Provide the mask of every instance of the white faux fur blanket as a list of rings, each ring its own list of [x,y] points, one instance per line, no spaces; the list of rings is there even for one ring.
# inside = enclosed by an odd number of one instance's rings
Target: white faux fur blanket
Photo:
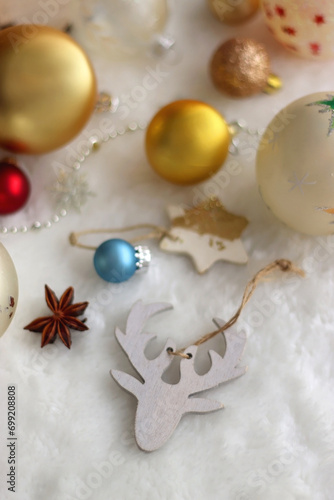
[[[103,145],[82,167],[95,197],[90,197],[80,214],[71,214],[51,228],[26,234],[8,235],[1,238],[16,264],[20,283],[19,305],[14,321],[0,343],[0,498],[23,500],[327,500],[334,499],[334,363],[334,237],[308,238],[281,225],[267,210],[258,194],[254,166],[256,143],[250,141],[238,161],[240,174],[233,176],[225,168],[212,180],[194,187],[176,187],[162,180],[148,166],[144,151],[144,132],[136,131]],[[213,18],[203,0],[172,2],[168,30],[176,39],[176,56],[165,60],[144,58],[116,62],[93,53],[101,90],[109,90],[123,102],[136,86],[142,86],[145,75],[154,73],[157,85],[140,101],[135,99],[123,124],[135,119],[149,119],[161,105],[180,98],[202,99],[218,108],[229,121],[241,118],[257,129],[265,127],[277,111],[295,99],[311,92],[333,90],[334,61],[320,63],[296,59],[274,41],[260,16],[239,28],[225,27]],[[206,415],[186,415],[164,448],[148,455],[137,448],[134,437],[135,398],[119,388],[109,375],[111,367],[134,373],[114,336],[116,324],[123,329],[131,306],[140,298],[146,303],[161,301],[173,303],[174,309],[151,320],[147,328],[158,336],[152,349],[157,353],[171,336],[181,348],[212,329],[212,317],[228,319],[238,307],[246,283],[261,267],[280,257],[290,258],[308,273],[305,279],[276,276],[260,286],[237,324],[246,330],[248,337],[243,363],[249,367],[245,376],[211,390],[207,396],[224,403],[224,410]],[[70,247],[67,237],[72,230],[96,227],[116,227],[147,222],[168,225],[167,204],[188,203],[211,194],[217,195],[230,211],[247,216],[251,222],[242,237],[250,259],[246,267],[220,262],[203,276],[197,274],[187,256],[165,254],[152,242],[153,259],[150,271],[119,286],[108,285],[96,276],[92,262],[92,252]],[[221,95],[212,87],[206,67],[213,51],[220,42],[235,35],[253,37],[265,43],[271,55],[273,71],[284,79],[284,90],[273,96],[259,95],[251,99],[231,100]],[[75,301],[90,301],[87,316],[88,332],[73,332],[71,351],[59,341],[40,349],[40,335],[22,330],[25,325],[36,317],[49,314],[44,301],[45,282],[59,295],[70,285],[75,288]],[[32,201],[25,211],[10,219],[9,224],[48,219],[53,210],[51,197],[46,188],[55,178],[52,161],[62,161],[75,145],[46,157],[24,159],[33,181]],[[6,415],[7,385],[16,385],[17,397],[16,493],[7,490],[8,457]],[[87,126],[86,135],[97,126],[99,116]],[[217,338],[213,344],[218,351],[223,342]],[[207,358],[203,347],[202,361]]]

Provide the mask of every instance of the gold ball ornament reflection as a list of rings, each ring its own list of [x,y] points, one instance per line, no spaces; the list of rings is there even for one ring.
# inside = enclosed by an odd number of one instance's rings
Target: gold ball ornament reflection
[[[175,184],[186,185],[200,182],[215,174],[227,158],[231,138],[228,124],[220,113],[209,105],[199,101],[191,100],[174,101],[160,110],[154,117],[148,127],[146,138],[146,151],[149,162],[154,170],[163,178]]]
[[[16,270],[13,262],[9,254],[3,245],[0,242],[0,337],[5,333],[12,320],[16,310],[18,298],[18,282]]]
[[[280,220],[295,230],[311,235],[325,235],[334,233],[334,92],[323,92],[309,95],[294,102],[278,113],[269,125],[260,143],[257,158],[257,178],[261,194],[266,205]]]
[[[34,154],[42,154],[63,146],[76,136],[84,126],[94,109],[97,92],[95,75],[91,64],[81,47],[66,34],[51,27],[31,25],[22,25],[0,30],[0,146],[15,153]]]
[[[231,25],[235,25],[240,24],[246,21],[252,17],[258,10],[260,5],[260,0],[208,0],[209,5],[213,13],[221,22]]]

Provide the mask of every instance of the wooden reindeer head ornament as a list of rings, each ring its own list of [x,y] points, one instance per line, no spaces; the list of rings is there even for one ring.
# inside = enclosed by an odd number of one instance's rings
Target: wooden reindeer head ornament
[[[111,369],[111,375],[120,386],[135,396],[138,401],[135,424],[135,435],[138,446],[145,451],[153,451],[159,448],[170,438],[185,413],[207,413],[224,408],[221,403],[197,395],[202,392],[245,374],[247,368],[238,366],[246,343],[246,336],[244,332],[240,333],[232,328],[253,293],[259,281],[264,277],[278,269],[284,272],[293,272],[304,277],[304,272],[295,266],[289,261],[280,259],[260,270],[251,281],[247,284],[240,307],[234,316],[226,323],[219,319],[213,319],[219,329],[206,335],[189,347],[176,351],[175,341],[168,339],[161,353],[154,360],[149,360],[145,355],[146,345],[157,336],[143,332],[144,325],[149,318],[158,313],[172,308],[170,304],[160,303],[145,305],[140,301],[135,304],[130,311],[124,334],[120,329],[116,329],[116,338],[140,377],[140,379],[121,371]],[[196,374],[194,363],[198,346],[218,334],[223,334],[225,338],[226,350],[223,357],[214,351],[210,349],[211,367],[207,373],[203,375]],[[161,378],[173,361],[173,354],[183,357],[180,363],[180,381],[176,384],[169,384]]]
[[[240,376],[246,372],[246,368],[237,366],[243,352],[246,341],[245,333],[239,334],[233,329],[225,332],[226,350],[223,358],[213,350],[209,352],[212,364],[210,370],[204,375],[198,375],[194,368],[194,361],[198,347],[194,345],[189,347],[185,350],[187,357],[181,360],[180,367],[180,381],[176,384],[170,384],[163,381],[162,376],[174,359],[170,351],[175,349],[175,342],[169,338],[159,357],[149,361],[144,352],[148,343],[157,336],[153,334],[143,333],[144,324],[150,317],[158,313],[173,308],[168,304],[160,303],[145,305],[140,301],[133,306],[128,317],[125,334],[116,328],[116,338],[127,355],[131,363],[141,377],[141,381],[127,373],[116,370],[111,370],[111,375],[120,386],[135,396],[138,401],[136,416],[135,433],[137,444],[143,451],[153,451],[159,448],[170,438],[182,417],[185,413],[206,413],[221,409],[223,405],[219,402],[201,397],[193,396],[217,385]],[[219,328],[224,325],[223,321],[216,319],[215,322]]]

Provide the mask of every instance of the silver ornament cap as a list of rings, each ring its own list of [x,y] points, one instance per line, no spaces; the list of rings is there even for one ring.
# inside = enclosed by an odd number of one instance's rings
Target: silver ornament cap
[[[138,271],[147,271],[150,265],[152,256],[149,247],[140,245],[135,247],[135,257],[137,258],[137,262],[136,266]]]

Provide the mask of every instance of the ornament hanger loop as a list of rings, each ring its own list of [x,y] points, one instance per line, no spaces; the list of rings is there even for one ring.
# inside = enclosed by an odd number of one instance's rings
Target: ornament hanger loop
[[[238,309],[231,319],[220,328],[203,336],[192,345],[198,346],[213,338],[217,335],[225,331],[236,323],[246,305],[249,301],[256,289],[259,283],[267,276],[277,270],[296,274],[301,277],[305,277],[305,272],[293,264],[290,260],[284,259],[279,259],[262,268],[247,284],[242,299],[241,303]],[[191,359],[192,355],[185,353],[186,347],[175,351],[169,347],[167,351],[170,355],[177,356],[187,359]]]
[[[90,250],[95,250],[98,248],[95,246],[86,245],[79,242],[79,238],[86,235],[93,234],[110,234],[130,232],[143,229],[151,229],[151,232],[146,233],[140,236],[135,237],[127,240],[131,244],[137,243],[144,240],[153,239],[160,239],[166,237],[176,240],[177,238],[171,234],[168,229],[154,224],[138,224],[122,228],[112,229],[96,229],[86,230],[78,232],[72,232],[69,237],[70,244],[77,247]]]

